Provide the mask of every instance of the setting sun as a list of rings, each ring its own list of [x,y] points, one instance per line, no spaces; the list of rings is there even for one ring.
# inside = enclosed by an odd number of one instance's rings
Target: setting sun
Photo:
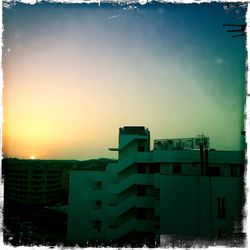
[[[33,155],[29,157],[31,158],[29,159],[33,159],[32,160],[37,158]]]

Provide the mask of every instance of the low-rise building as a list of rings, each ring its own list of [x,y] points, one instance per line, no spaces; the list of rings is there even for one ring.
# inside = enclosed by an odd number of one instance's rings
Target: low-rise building
[[[110,150],[118,151],[118,162],[109,164],[104,171],[72,171],[70,175],[67,240],[72,243],[82,243],[91,240],[130,242],[145,239],[153,242],[164,235],[177,235],[197,237],[212,237],[232,235],[236,228],[236,224],[241,221],[241,215],[243,192],[244,153],[239,151],[221,151],[209,150],[209,139],[205,137],[161,140],[155,140],[154,149],[150,151],[150,131],[142,127],[125,127],[119,129],[119,139],[118,148]]]

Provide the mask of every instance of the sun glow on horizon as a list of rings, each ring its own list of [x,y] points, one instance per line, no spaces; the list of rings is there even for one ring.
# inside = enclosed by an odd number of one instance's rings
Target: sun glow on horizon
[[[31,159],[33,160],[37,158],[33,155],[31,155],[30,158]]]

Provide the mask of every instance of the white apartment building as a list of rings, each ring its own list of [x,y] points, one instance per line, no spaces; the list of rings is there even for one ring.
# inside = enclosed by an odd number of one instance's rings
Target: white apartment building
[[[146,239],[153,241],[159,239],[161,235],[172,235],[202,237],[211,237],[231,235],[235,232],[236,225],[241,219],[242,202],[244,191],[243,186],[244,158],[244,152],[209,150],[209,139],[205,137],[197,138],[154,140],[154,149],[150,150],[150,131],[143,127],[125,127],[119,129],[119,141],[117,149],[110,149],[118,151],[118,162],[109,164],[105,171],[71,171],[70,177],[67,238],[70,243],[81,243],[89,240],[114,241],[123,241],[130,242],[134,240]]]

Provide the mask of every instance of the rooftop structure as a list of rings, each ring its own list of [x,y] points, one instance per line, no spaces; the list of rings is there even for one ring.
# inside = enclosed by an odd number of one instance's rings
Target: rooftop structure
[[[188,138],[178,138],[166,139],[162,139],[154,140],[154,149],[177,150],[200,150],[201,145],[203,148],[204,149],[209,149],[209,138],[204,136],[198,136],[200,137]]]

